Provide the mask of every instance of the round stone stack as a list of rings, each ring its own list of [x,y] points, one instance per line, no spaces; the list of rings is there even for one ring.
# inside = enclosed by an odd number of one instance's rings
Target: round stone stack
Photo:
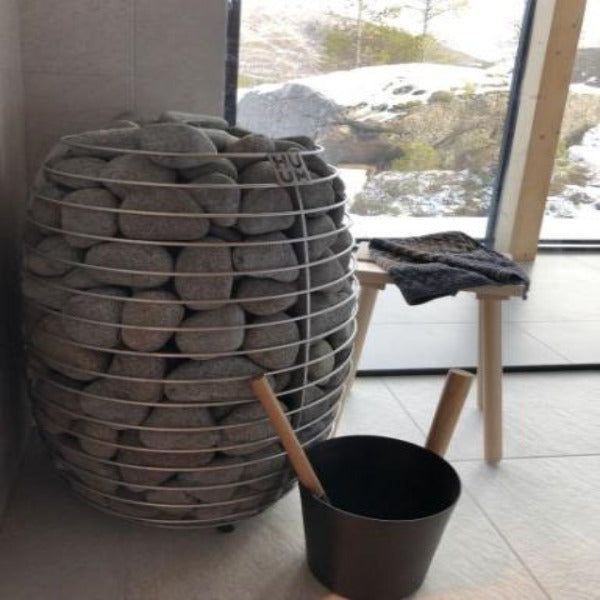
[[[307,446],[330,435],[350,372],[351,349],[355,331],[356,293],[343,185],[335,170],[319,157],[320,149],[308,138],[272,139],[235,128],[217,117],[166,112],[154,123],[67,136],[53,149],[36,179],[28,214],[23,281],[30,389],[38,425],[58,468],[78,494],[101,510],[134,520],[171,527],[213,526],[234,522],[264,510],[292,486],[293,478],[280,444],[250,386],[251,379],[266,372],[300,440]]]

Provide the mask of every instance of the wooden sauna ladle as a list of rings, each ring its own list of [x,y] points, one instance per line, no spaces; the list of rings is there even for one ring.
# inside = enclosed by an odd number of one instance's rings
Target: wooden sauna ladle
[[[254,393],[261,403],[286,452],[300,482],[316,496],[328,501],[326,493],[306,454],[270,385],[265,375],[255,379],[251,383]],[[425,447],[441,456],[445,454],[472,383],[474,376],[469,372],[458,369],[451,369],[447,375],[440,399],[427,438]]]

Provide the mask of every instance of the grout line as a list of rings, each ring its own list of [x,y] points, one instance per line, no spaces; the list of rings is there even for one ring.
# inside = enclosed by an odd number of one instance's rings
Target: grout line
[[[525,329],[519,325],[518,328],[522,333],[536,341],[544,346],[555,354],[560,357],[568,363],[570,364],[574,364],[574,361],[570,359],[566,356],[559,352],[553,347]],[[579,362],[584,362],[582,361],[576,361]]]
[[[423,438],[425,441],[426,433],[421,427],[418,422],[414,419],[408,410],[404,405],[400,399],[396,396],[392,389],[385,380],[386,379],[382,377],[384,386],[392,396],[395,402],[399,404],[400,407],[405,414],[409,419],[416,427],[419,432],[423,435]]]
[[[528,460],[559,459],[582,458],[587,458],[600,457],[600,452],[594,453],[563,454],[551,455],[542,455],[504,456],[501,462],[515,460]],[[448,461],[454,463],[462,463],[479,462],[483,460],[480,458],[448,458]]]
[[[497,534],[503,541],[542,593],[548,600],[552,600],[551,596],[526,562],[516,550],[507,537],[483,507],[474,494],[467,486],[464,482],[463,484],[463,488],[466,494],[479,509],[485,518]]]

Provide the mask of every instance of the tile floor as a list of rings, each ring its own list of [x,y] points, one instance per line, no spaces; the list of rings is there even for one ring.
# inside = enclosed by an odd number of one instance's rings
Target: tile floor
[[[528,300],[512,299],[504,304],[504,365],[516,366],[549,365],[581,363],[596,364],[600,361],[600,254],[588,253],[547,254],[539,254],[531,270],[532,287]],[[378,299],[360,365],[361,369],[397,369],[446,368],[452,366],[471,366],[475,364],[477,348],[477,302],[472,294],[460,294],[454,298],[440,299],[420,306],[408,307],[397,289],[389,285]],[[388,350],[391,344],[395,350],[392,354]]]
[[[474,396],[470,398],[448,455],[464,480],[464,491],[418,598],[464,600],[571,600],[592,600],[600,597],[600,407],[600,373],[511,374],[505,378],[506,458],[496,469],[481,462],[481,417],[475,406]],[[304,563],[300,508],[296,490],[263,515],[238,527],[234,534],[156,530],[119,521],[90,509],[69,494],[34,439],[0,533],[0,598],[16,600],[320,600],[329,595],[310,575]],[[359,379],[350,395],[340,426],[340,433],[378,433],[421,443],[428,426],[443,379],[436,376]]]

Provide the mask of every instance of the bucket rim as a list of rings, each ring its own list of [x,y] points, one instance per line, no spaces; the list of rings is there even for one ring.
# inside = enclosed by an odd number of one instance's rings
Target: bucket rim
[[[300,481],[298,481],[299,488],[310,498],[322,507],[345,515],[352,518],[370,522],[375,522],[385,524],[394,524],[425,521],[443,515],[444,513],[451,512],[457,504],[462,494],[462,481],[457,471],[445,458],[426,448],[417,444],[403,440],[387,436],[375,435],[349,435],[331,438],[318,442],[309,448],[307,448],[307,454],[310,456],[311,451],[315,448],[335,442],[338,440],[361,439],[381,439],[392,442],[396,442],[408,446],[415,448],[431,455],[443,463],[455,477],[457,485],[456,495],[452,502],[445,508],[439,511],[420,517],[401,519],[385,519],[357,514],[338,507],[324,500],[316,495],[310,490]]]

